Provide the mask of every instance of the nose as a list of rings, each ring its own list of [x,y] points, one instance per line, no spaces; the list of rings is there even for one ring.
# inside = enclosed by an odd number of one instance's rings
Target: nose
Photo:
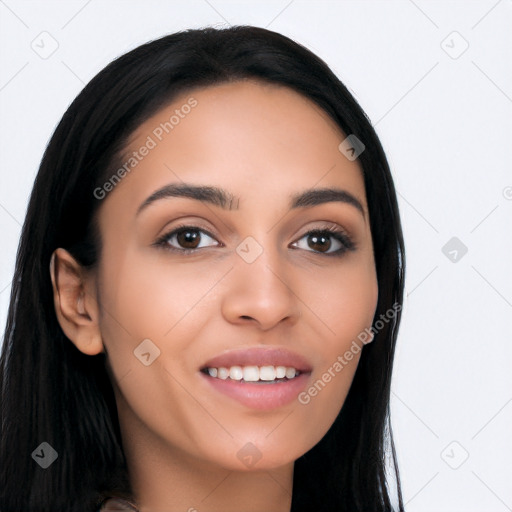
[[[253,323],[261,330],[265,331],[271,329],[280,323],[295,324],[300,314],[300,300],[293,289],[293,284],[290,271],[286,271],[286,263],[278,252],[266,249],[250,264],[237,254],[233,270],[229,274],[229,283],[225,290],[221,308],[224,318],[231,323],[240,325]]]

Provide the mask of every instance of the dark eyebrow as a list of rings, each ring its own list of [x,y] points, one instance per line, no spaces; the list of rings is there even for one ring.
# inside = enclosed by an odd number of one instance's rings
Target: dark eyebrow
[[[151,194],[138,208],[137,215],[144,209],[152,203],[161,199],[172,197],[182,197],[194,199],[200,201],[204,201],[227,210],[238,209],[238,204],[234,208],[233,204],[236,198],[231,194],[217,187],[211,186],[200,186],[183,183],[181,184],[170,184],[165,186]]]
[[[346,190],[335,188],[320,188],[316,189],[309,189],[293,196],[290,209],[301,208],[305,208],[314,206],[329,202],[342,202],[353,206],[359,210],[361,214],[365,217],[365,211],[360,201],[353,195]]]
[[[214,186],[201,186],[183,183],[165,185],[153,193],[141,204],[137,211],[137,215],[144,209],[154,202],[165,198],[176,197],[183,197],[206,202],[226,210],[238,210],[239,198],[225,190]],[[359,210],[361,214],[365,217],[364,209],[360,201],[350,193],[345,190],[334,188],[321,188],[317,189],[309,189],[292,196],[289,209],[306,208],[329,202],[341,202],[352,205]]]

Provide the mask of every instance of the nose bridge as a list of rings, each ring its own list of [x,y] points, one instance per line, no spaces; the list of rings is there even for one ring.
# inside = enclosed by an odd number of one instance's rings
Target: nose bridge
[[[271,236],[258,236],[259,240],[252,236],[247,236],[236,249],[236,256],[231,277],[231,284],[224,299],[224,314],[231,321],[236,321],[242,318],[250,317],[268,328],[286,318],[299,316],[298,301],[291,288],[286,270],[286,262],[283,255]]]
[[[235,264],[238,273],[243,281],[251,284],[255,289],[264,290],[268,288],[284,287],[283,278],[285,264],[284,266],[283,256],[280,252],[280,248],[276,246],[275,242],[271,235],[263,236],[259,235],[257,240],[252,236],[248,236],[236,249],[238,259]]]

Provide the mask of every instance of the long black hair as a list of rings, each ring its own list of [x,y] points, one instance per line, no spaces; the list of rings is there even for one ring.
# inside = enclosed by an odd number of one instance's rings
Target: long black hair
[[[217,29],[211,27],[181,31],[145,44],[114,60],[91,80],[66,111],[46,148],[29,202],[18,251],[0,363],[1,408],[0,413],[0,512],[93,512],[104,495],[130,496],[131,490],[123,451],[115,402],[104,353],[93,356],[82,354],[64,334],[56,318],[49,269],[50,257],[58,246],[67,249],[84,267],[95,267],[101,247],[96,213],[100,204],[93,191],[106,182],[119,163],[125,144],[136,128],[179,94],[196,88],[249,79],[289,87],[310,99],[326,112],[346,135],[355,135],[366,147],[358,157],[363,170],[378,281],[378,301],[374,321],[389,313],[371,344],[365,345],[349,392],[339,416],[321,441],[295,462],[292,503],[292,511],[403,511],[399,478],[389,416],[390,387],[393,359],[403,297],[405,254],[396,195],[385,153],[366,114],[327,64],[303,46],[278,33],[248,25]],[[58,460],[45,469],[36,463],[35,450],[45,441],[57,452]],[[387,456],[391,454],[392,489],[387,477]],[[396,508],[391,496],[398,496]]]

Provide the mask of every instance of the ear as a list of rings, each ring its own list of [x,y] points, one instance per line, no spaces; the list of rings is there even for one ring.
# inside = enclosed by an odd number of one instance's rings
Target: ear
[[[99,325],[99,312],[94,283],[92,276],[88,276],[83,267],[65,249],[57,248],[52,255],[50,263],[50,272],[53,290],[55,311],[60,325],[65,334],[82,353],[89,355],[95,355],[104,351]]]

